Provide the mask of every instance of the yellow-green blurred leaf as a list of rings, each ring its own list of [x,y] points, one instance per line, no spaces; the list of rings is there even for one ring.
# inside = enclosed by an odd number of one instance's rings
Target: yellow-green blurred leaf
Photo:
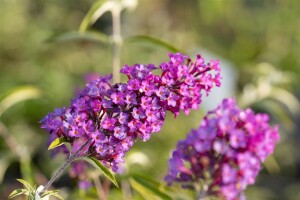
[[[161,198],[161,199],[168,200],[172,200],[172,198],[168,195],[160,190],[159,187],[159,183],[158,183],[155,181],[151,180],[148,178],[143,178],[142,176],[138,176],[136,175],[131,178],[130,177],[130,182],[133,188],[134,188],[139,192],[142,194],[151,194]]]
[[[115,186],[119,188],[118,182],[117,181],[115,177],[111,171],[103,165],[100,161],[95,158],[91,157],[88,157],[88,160],[92,161],[92,163],[96,165],[106,177],[110,179]]]
[[[280,168],[277,161],[273,155],[270,155],[265,161],[263,164],[267,170],[270,174],[278,174],[280,172]]]
[[[103,33],[99,32],[91,31],[81,32],[75,31],[71,31],[73,32],[68,32],[60,34],[57,34],[53,36],[46,41],[51,42],[58,42],[77,41],[88,41],[96,43],[107,44],[110,42],[109,37]]]
[[[30,185],[31,184],[26,181],[22,179],[18,179],[16,180],[23,184],[28,191],[34,191],[34,188]]]
[[[257,106],[269,113],[279,122],[280,122],[285,129],[290,129],[290,130],[294,128],[294,123],[291,117],[289,115],[288,117],[288,112],[286,111],[286,107],[282,104],[278,102],[278,101],[271,98],[268,98],[256,103],[256,107]]]
[[[284,89],[278,88],[272,88],[272,90],[270,94],[270,96],[281,102],[283,104],[289,109],[289,111],[295,115],[300,113],[300,104],[297,98],[290,92]]]
[[[17,189],[15,190],[10,194],[8,198],[11,199],[22,194],[24,194],[28,195],[30,193],[25,189]]]
[[[2,183],[5,173],[7,169],[11,163],[12,162],[16,159],[15,158],[12,154],[13,153],[9,152],[5,151],[6,152],[1,152],[0,155],[1,159],[0,160],[0,184]]]
[[[169,44],[169,43],[152,36],[144,35],[135,35],[137,36],[133,36],[126,38],[125,42],[132,43],[146,43],[151,44],[158,47],[165,49],[174,53],[177,52],[183,52],[183,51],[177,48],[171,44]]]
[[[64,200],[64,198],[59,194],[55,193],[50,195],[51,196],[53,196],[59,199]]]
[[[92,6],[88,12],[85,16],[80,25],[79,31],[81,32],[85,32],[91,24],[92,25],[98,19],[106,12],[112,10],[115,5],[114,1],[101,0],[97,0]]]
[[[53,196],[59,199],[64,200],[64,199],[59,193],[58,195],[59,190],[50,190],[52,191],[47,191],[43,193],[41,197],[48,197]]]
[[[1,100],[0,105],[0,116],[9,108],[14,105],[18,103],[26,100],[39,98],[41,95],[41,91],[37,88],[33,86],[22,86],[24,87],[19,87],[15,89]]]
[[[21,157],[20,162],[20,170],[23,178],[27,180],[29,184],[30,183],[34,183],[34,174],[33,167],[31,162],[31,158],[25,158],[28,156],[23,156],[25,157]]]
[[[49,145],[48,150],[50,150],[62,145],[63,144],[69,142],[64,138],[57,138]]]

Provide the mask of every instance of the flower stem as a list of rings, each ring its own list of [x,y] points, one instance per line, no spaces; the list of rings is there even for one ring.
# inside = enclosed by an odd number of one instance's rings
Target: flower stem
[[[118,3],[116,3],[116,4],[112,10],[111,9],[112,19],[112,47],[113,67],[113,82],[115,83],[119,83],[120,81],[120,72],[119,74],[120,68],[120,61],[122,41],[121,30],[121,5]]]
[[[75,160],[76,156],[74,155],[70,155],[66,162],[63,164],[55,174],[48,182],[45,186],[43,190],[40,192],[41,194],[45,192],[52,184],[56,179],[57,178],[60,176],[65,169],[71,162]]]
[[[205,191],[201,191],[199,194],[198,198],[196,199],[199,200],[205,200],[206,194],[206,192]]]
[[[207,193],[208,187],[204,182],[200,182],[200,184],[196,184],[195,186],[196,196],[197,194],[196,199],[199,200],[205,200],[207,196]]]
[[[40,193],[41,194],[43,194],[52,184],[62,173],[70,163],[74,161],[76,159],[80,157],[80,153],[83,149],[91,140],[92,139],[87,140],[75,153],[75,154],[70,153],[70,155],[66,161],[57,171],[48,182]]]
[[[104,190],[101,183],[99,179],[99,176],[98,175],[94,175],[93,177],[93,181],[95,185],[96,189],[99,199],[103,200],[107,200],[107,198],[105,194]]]

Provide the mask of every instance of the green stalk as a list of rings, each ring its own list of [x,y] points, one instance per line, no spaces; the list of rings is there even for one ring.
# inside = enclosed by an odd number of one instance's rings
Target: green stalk
[[[73,154],[71,153],[69,157],[66,161],[57,171],[54,175],[48,182],[40,193],[41,194],[43,194],[52,184],[63,172],[69,164],[75,160],[80,157],[80,153],[83,149],[91,140],[90,138],[89,140],[88,140],[82,145],[78,151],[77,150],[75,154]]]
[[[121,26],[121,11],[122,9],[120,3],[116,3],[114,7],[111,11],[112,17],[112,53],[113,61],[112,59],[113,65],[113,82],[115,83],[119,83],[120,81],[120,75],[119,70],[120,72],[121,49],[122,45]]]

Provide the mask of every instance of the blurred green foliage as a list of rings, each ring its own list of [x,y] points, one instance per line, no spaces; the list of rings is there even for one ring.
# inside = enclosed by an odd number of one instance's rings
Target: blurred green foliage
[[[239,76],[236,94],[240,106],[249,106],[258,111],[269,113],[273,122],[281,125],[281,141],[273,157],[267,160],[265,169],[261,172],[256,185],[247,189],[247,199],[292,199],[300,199],[300,159],[298,143],[300,142],[299,128],[299,102],[300,48],[300,5],[298,0],[234,0],[230,1],[214,0],[207,1],[203,0],[180,1],[176,0],[142,0],[133,12],[123,11],[122,16],[122,32],[125,39],[122,49],[121,64],[148,63],[156,64],[167,59],[167,53],[174,47],[181,49],[192,56],[196,49],[208,50],[233,63]],[[45,184],[53,172],[63,161],[64,157],[51,158],[47,148],[47,135],[39,127],[38,121],[54,108],[67,105],[77,89],[84,87],[83,77],[86,73],[95,72],[107,74],[112,72],[112,60],[110,40],[111,29],[111,15],[107,13],[97,20],[84,35],[78,35],[79,26],[94,1],[90,0],[83,1],[59,0],[46,1],[38,0],[0,0],[0,148],[0,199],[6,199],[9,193],[18,186],[15,179],[21,177],[30,182]],[[154,136],[146,143],[138,142],[127,155],[127,174],[139,173],[148,175],[161,182],[167,170],[167,160],[177,141],[184,138],[189,129],[197,127],[203,115],[202,111],[194,111],[187,117],[181,115],[174,124],[173,116],[169,116],[162,131]],[[112,188],[109,194],[109,199],[141,199],[145,194],[139,191],[142,181],[124,176],[118,177],[125,192]],[[93,187],[87,194],[83,191],[78,191],[75,181],[65,175],[53,185],[61,190],[62,195],[71,199],[97,199],[97,191]],[[29,86],[37,92],[18,95],[23,86]],[[100,182],[97,175],[96,182],[102,183],[104,188],[112,187],[101,177]],[[5,101],[12,95],[15,102]],[[187,199],[182,192],[178,199]],[[152,184],[146,194],[153,190]],[[135,189],[131,194],[130,185]],[[152,40],[153,36],[161,40]]]

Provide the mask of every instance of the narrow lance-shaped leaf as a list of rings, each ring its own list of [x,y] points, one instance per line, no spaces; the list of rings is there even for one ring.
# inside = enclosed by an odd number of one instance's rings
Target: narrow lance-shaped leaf
[[[12,191],[8,198],[11,199],[22,194],[24,194],[28,195],[30,193],[25,189],[17,189],[13,191]]]
[[[95,158],[91,157],[88,157],[88,160],[92,161],[92,163],[94,163],[101,171],[104,175],[112,181],[115,186],[119,188],[118,182],[117,181],[115,177],[110,170],[103,165],[100,161]]]
[[[48,190],[44,192],[43,193],[41,196],[42,197],[46,197],[44,196],[55,194],[53,193],[57,193],[60,191],[58,190]]]
[[[98,19],[106,12],[112,10],[114,6],[116,6],[114,1],[101,0],[97,0],[92,6],[82,21],[80,25],[79,31],[82,32],[86,31],[89,26],[94,23]]]
[[[263,164],[267,170],[271,175],[278,174],[280,171],[280,166],[279,166],[277,161],[275,157],[273,156],[275,155],[270,155]]]
[[[282,103],[282,104],[290,110],[288,111],[295,115],[299,114],[300,110],[300,103],[298,99],[292,93],[287,90],[281,88],[275,87],[273,87],[270,94],[271,98],[273,98]]]
[[[59,199],[64,200],[64,198],[60,195],[58,193],[54,193],[54,194],[49,195],[52,196],[53,196]]]
[[[147,176],[143,174],[144,175],[138,174],[134,174],[136,175],[132,175],[130,176],[136,179],[143,179],[145,181],[149,182],[149,184],[150,184],[157,188],[161,191],[164,192],[168,192],[173,193],[178,190],[175,188],[169,187],[166,185],[153,179],[152,177]]]
[[[151,44],[165,49],[172,52],[183,52],[183,51],[177,48],[171,44],[169,44],[169,43],[159,39],[152,36],[144,35],[135,35],[137,36],[132,36],[125,39],[125,42],[130,43],[141,43],[143,42]]]
[[[0,153],[0,158],[1,156],[0,163],[0,184],[2,183],[5,173],[8,168],[12,162],[16,159],[14,155],[9,151],[4,151]]]
[[[107,44],[109,43],[109,37],[105,34],[98,31],[87,31],[83,33],[76,31],[72,31],[70,32],[63,33],[59,34],[56,34],[51,37],[46,41],[49,42],[58,42],[77,41],[87,41],[96,43]]]
[[[18,103],[29,99],[33,99],[38,98],[41,96],[41,92],[38,88],[31,86],[24,86],[15,89],[1,100],[0,103],[0,116],[9,108],[14,105]]]
[[[42,196],[40,197],[48,197],[53,196],[58,198],[59,199],[64,200],[64,199],[59,193],[58,195],[59,190],[50,190],[52,191],[48,191],[44,192]]]
[[[50,150],[62,145],[63,144],[67,142],[69,142],[64,138],[57,138],[49,145],[48,150]]]
[[[293,121],[291,116],[287,115],[289,114],[286,110],[285,111],[286,107],[276,100],[271,98],[267,98],[252,105],[254,107],[256,107],[269,113],[273,116],[274,120],[280,122],[281,124],[281,128],[285,129],[286,130],[292,131],[295,125]]]
[[[147,180],[140,176],[133,176],[130,180],[131,185],[139,192],[142,193],[150,193],[159,197],[165,200],[172,200],[172,198],[170,196],[163,192],[159,190],[158,186],[155,182]]]
[[[24,185],[28,191],[32,191],[35,189],[30,185],[31,184],[26,181],[22,179],[17,179],[17,181],[18,181]]]
[[[155,200],[157,199],[157,196],[155,195],[153,195],[153,193],[147,190],[140,184],[133,179],[131,177],[129,180],[131,187],[139,193],[144,199]]]
[[[23,178],[29,183],[31,184],[34,183],[34,174],[32,164],[34,164],[30,161],[32,161],[30,155],[28,156],[24,156],[23,154],[23,159],[20,160],[20,170],[22,177]]]

